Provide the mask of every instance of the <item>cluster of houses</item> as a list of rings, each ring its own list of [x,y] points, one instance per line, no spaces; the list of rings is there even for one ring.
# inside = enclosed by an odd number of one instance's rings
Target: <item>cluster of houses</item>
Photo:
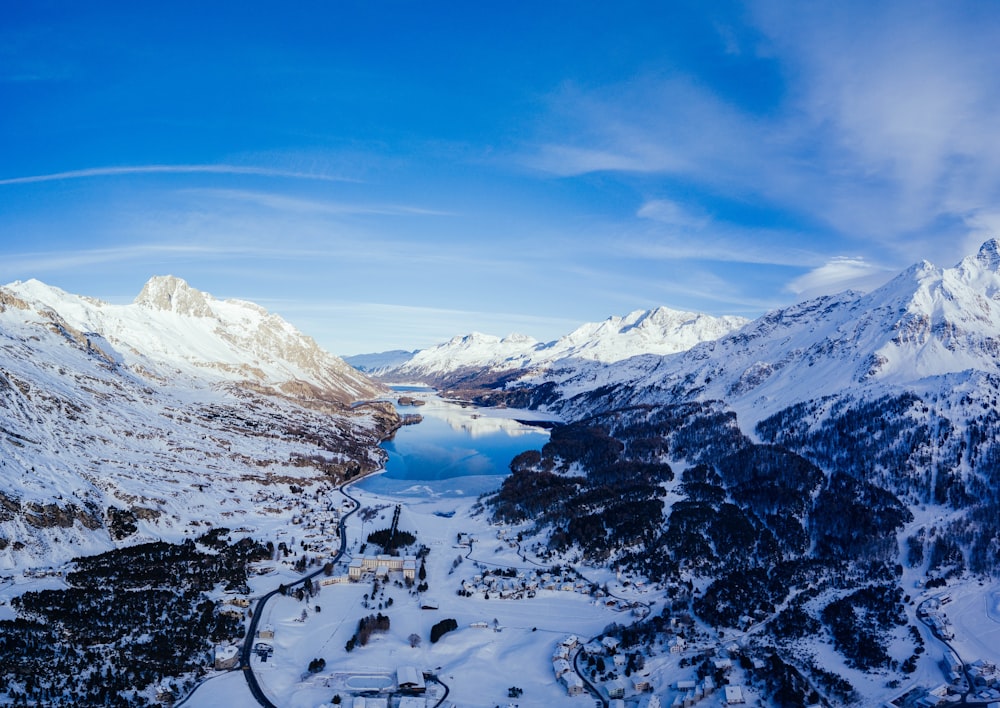
[[[939,598],[932,598],[922,603],[918,609],[918,613],[921,619],[929,626],[936,636],[943,640],[947,641],[954,638],[954,630],[949,620],[942,610],[942,605],[947,604],[950,600],[950,596],[944,595]]]
[[[954,653],[949,651],[942,660],[941,667],[950,683],[942,688],[951,688],[954,694],[956,684],[959,688],[958,693],[963,693],[965,689],[971,689],[974,693],[974,699],[980,702],[1000,701],[1000,669],[995,662],[982,659],[964,665]],[[971,686],[967,686],[966,674],[971,682]],[[931,706],[937,704],[926,703]],[[933,696],[933,691],[928,693]]]
[[[572,661],[573,654],[580,644],[580,640],[575,635],[571,635],[560,642],[556,647],[552,657],[553,669],[556,680],[563,684],[570,696],[582,695],[586,692],[586,688],[582,680],[573,668]]]
[[[564,639],[555,647],[552,657],[553,672],[557,680],[563,685],[570,696],[582,695],[588,691],[583,680],[576,672],[573,666],[573,659],[577,650],[591,656],[607,656],[613,665],[619,669],[623,669],[627,662],[627,657],[617,652],[621,642],[616,637],[604,637],[581,646],[578,636],[572,635]],[[653,689],[648,677],[636,675],[631,678],[631,690],[638,695],[636,708],[661,708],[660,698],[652,693]],[[619,677],[603,683],[603,687],[608,695],[610,708],[625,708],[625,696],[628,683]]]
[[[464,580],[460,589],[467,597],[479,594],[485,597],[500,599],[522,599],[535,597],[538,591],[544,590],[592,594],[598,598],[605,598],[607,593],[571,572],[558,573],[495,568],[482,570],[469,579]],[[632,607],[631,603],[610,599],[606,603],[618,609],[627,609]]]

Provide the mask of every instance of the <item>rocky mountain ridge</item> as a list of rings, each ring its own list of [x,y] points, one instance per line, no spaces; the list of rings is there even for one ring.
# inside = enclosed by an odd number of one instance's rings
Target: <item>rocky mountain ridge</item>
[[[11,283],[3,289],[33,307],[55,313],[77,332],[92,333],[104,351],[128,365],[140,366],[153,375],[170,378],[179,374],[251,385],[304,400],[319,399],[342,404],[377,397],[385,390],[318,346],[314,340],[295,329],[291,324],[251,302],[236,300],[219,300],[188,285],[184,280],[171,276],[151,277],[132,304],[121,306],[70,294],[35,280]]]

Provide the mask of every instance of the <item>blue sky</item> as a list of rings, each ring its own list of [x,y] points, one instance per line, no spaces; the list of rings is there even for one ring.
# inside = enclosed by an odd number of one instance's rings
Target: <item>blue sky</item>
[[[35,278],[75,293],[128,303],[151,275],[173,274],[214,295],[253,300],[284,316],[336,354],[422,347],[474,330],[552,339],[584,322],[655,306],[749,316],[817,294],[873,286],[920,258],[951,266],[1000,227],[1000,52],[1000,9],[991,2],[447,2],[172,3],[155,12],[137,3],[8,2],[0,26],[0,282]]]

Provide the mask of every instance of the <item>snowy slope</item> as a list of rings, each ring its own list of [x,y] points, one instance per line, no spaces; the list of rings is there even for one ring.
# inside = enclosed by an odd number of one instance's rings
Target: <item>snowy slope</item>
[[[385,378],[426,380],[476,372],[514,372],[520,370],[542,371],[555,367],[577,366],[579,362],[613,363],[641,354],[663,355],[686,350],[700,342],[716,339],[746,324],[748,320],[734,316],[716,317],[661,307],[646,311],[636,311],[624,316],[616,316],[599,323],[588,323],[553,342],[541,343],[528,336],[516,334],[503,338],[477,333],[454,338],[448,342],[416,353],[406,363],[380,373]]]
[[[615,364],[531,379],[535,384],[554,379],[563,402],[559,407],[584,411],[592,407],[673,400],[723,400],[739,413],[745,428],[773,412],[802,401],[850,392],[871,394],[934,387],[933,381],[948,376],[948,386],[955,384],[954,375],[975,372],[1000,373],[1000,245],[993,239],[952,268],[939,268],[925,261],[909,268],[883,286],[867,294],[851,292],[811,300],[768,313],[739,330],[714,341],[702,343],[676,355],[664,357],[644,356]],[[588,393],[601,386],[613,389],[605,401],[596,402]]]
[[[337,400],[349,392],[366,394],[376,390],[355,372],[342,381],[334,376],[341,366],[281,322],[247,303],[219,303],[173,282],[171,308],[154,307],[156,299],[142,297],[135,305],[116,307],[70,295],[30,281],[0,291],[0,570],[59,563],[79,554],[106,550],[114,545],[161,538],[178,540],[199,524],[254,527],[285,512],[292,483],[305,489],[324,479],[380,466],[383,454],[376,445],[396,425],[396,414],[377,405],[353,409]],[[136,524],[135,532],[113,534],[111,518],[118,515]],[[295,358],[279,359],[279,352],[290,352]]]

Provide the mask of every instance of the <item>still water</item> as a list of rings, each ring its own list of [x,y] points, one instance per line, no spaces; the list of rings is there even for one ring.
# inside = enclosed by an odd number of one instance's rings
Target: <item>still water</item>
[[[486,409],[463,406],[440,399],[430,390],[399,390],[400,395],[419,397],[426,402],[423,406],[396,406],[401,414],[420,414],[424,420],[418,424],[405,426],[398,430],[394,438],[382,444],[389,456],[385,471],[358,483],[363,489],[380,494],[449,496],[476,495],[497,488],[505,475],[509,474],[509,462],[518,454],[529,449],[540,449],[548,439],[547,431],[539,427],[522,423],[515,419],[538,419],[539,415],[532,411]]]

